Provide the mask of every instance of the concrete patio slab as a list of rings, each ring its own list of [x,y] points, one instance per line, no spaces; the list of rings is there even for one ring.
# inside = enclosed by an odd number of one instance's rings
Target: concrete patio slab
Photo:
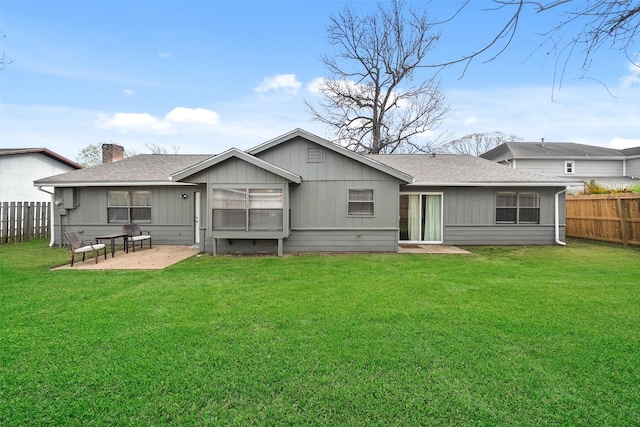
[[[445,245],[399,245],[398,252],[400,254],[404,254],[408,253],[415,254],[469,254],[470,252],[455,246]]]
[[[111,257],[111,253],[107,250],[107,259],[105,260],[102,252],[97,264],[93,258],[85,260],[84,262],[76,260],[73,267],[69,265],[54,268],[51,270],[62,270],[66,269],[77,270],[153,270],[162,269],[199,253],[198,247],[163,245],[158,245],[152,247],[136,248],[136,253],[131,250],[127,254],[123,251],[117,251],[114,258]]]

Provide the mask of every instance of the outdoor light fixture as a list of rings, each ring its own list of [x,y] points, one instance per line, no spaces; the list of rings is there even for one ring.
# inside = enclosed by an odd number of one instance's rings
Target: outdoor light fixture
[[[184,193],[179,196],[183,199],[187,199],[188,197],[189,196],[185,193]]]

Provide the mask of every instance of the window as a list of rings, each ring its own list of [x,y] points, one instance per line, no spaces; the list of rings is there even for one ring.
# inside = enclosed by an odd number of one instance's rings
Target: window
[[[233,189],[213,189],[213,230],[244,231],[283,230],[283,217],[284,199],[282,189],[258,189],[237,188]]]
[[[539,224],[540,216],[540,197],[539,193],[524,193],[507,192],[503,193],[498,193],[496,199],[496,224]]]
[[[574,161],[565,161],[565,174],[575,174],[575,165]]]
[[[348,189],[348,215],[359,216],[374,216],[374,193],[373,189]]]
[[[109,191],[107,206],[109,223],[151,223],[151,191]]]

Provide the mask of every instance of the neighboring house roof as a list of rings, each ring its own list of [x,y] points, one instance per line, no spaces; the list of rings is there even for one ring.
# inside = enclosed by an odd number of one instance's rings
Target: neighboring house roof
[[[37,180],[33,183],[37,186],[43,185],[61,187],[81,187],[123,185],[185,185],[182,183],[176,183],[169,179],[171,175],[213,157],[211,154],[199,155],[187,155],[175,154],[171,155],[157,154],[142,154],[111,163],[105,163],[95,166]]]
[[[575,143],[547,143],[507,142],[499,146],[480,155],[480,157],[497,162],[514,159],[554,158],[559,159],[596,158],[606,158],[612,160],[616,158],[622,159],[629,155],[621,150]]]
[[[626,156],[631,156],[629,157],[636,156],[640,156],[640,146],[638,147],[634,147],[621,150]]]
[[[36,153],[42,154],[69,166],[76,169],[80,169],[84,167],[83,166],[69,159],[50,150],[46,148],[2,148],[0,151],[0,156],[5,156]]]
[[[412,182],[412,177],[406,173],[389,166],[376,161],[370,157],[359,154],[338,145],[318,136],[298,128],[288,133],[259,145],[246,151],[252,155],[256,155],[260,153],[292,139],[298,137],[305,139],[335,152],[343,155],[351,159],[383,172],[408,183]]]
[[[171,179],[175,181],[180,181],[201,171],[232,158],[236,158],[242,160],[255,166],[268,171],[292,182],[299,184],[302,178],[298,175],[248,154],[235,148],[233,148],[221,154],[191,166],[181,171],[172,174]]]
[[[435,155],[427,154],[391,154],[387,155],[369,155],[368,157],[411,175],[414,179],[413,186],[427,185],[432,186],[528,186],[532,185],[541,186],[564,186],[577,183],[577,181],[561,178],[544,176],[517,170],[485,159],[469,155],[439,154]]]

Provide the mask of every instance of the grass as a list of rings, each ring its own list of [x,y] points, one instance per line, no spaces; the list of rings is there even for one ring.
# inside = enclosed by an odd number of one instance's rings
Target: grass
[[[44,241],[0,247],[0,425],[579,425],[638,425],[640,413],[640,251],[575,240],[566,247],[471,247],[472,255],[306,255],[286,257],[203,257],[189,259],[162,271],[49,271],[49,267],[66,262],[68,251],[47,248]]]

